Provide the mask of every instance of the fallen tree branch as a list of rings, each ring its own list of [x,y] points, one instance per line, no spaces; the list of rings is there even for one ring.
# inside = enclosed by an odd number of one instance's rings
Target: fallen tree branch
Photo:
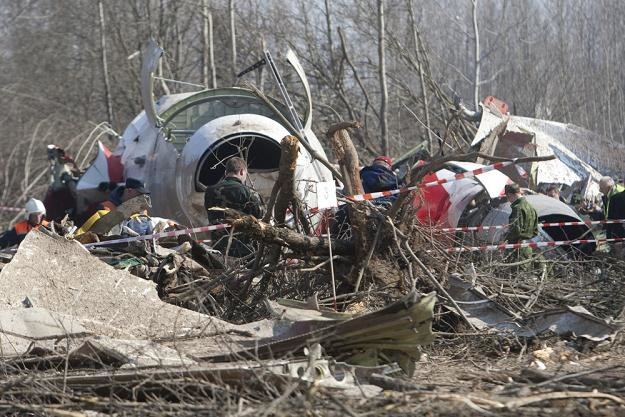
[[[481,158],[493,162],[508,162],[516,160],[517,163],[536,162],[542,162],[556,159],[556,155],[537,156],[533,157],[513,158],[507,158],[484,154],[482,153],[477,153],[476,155]]]
[[[478,331],[469,320],[463,311],[456,302],[449,294],[428,269],[416,255],[412,250],[407,242],[405,242],[405,246],[411,256],[419,266],[424,272],[430,281],[453,306],[458,313],[465,321],[473,331]]]
[[[301,252],[327,255],[329,248],[328,239],[322,239],[317,237],[304,235],[286,228],[279,228],[263,222],[251,216],[242,216],[231,210],[226,210],[226,217],[230,219],[229,221],[239,232],[247,235],[252,239],[270,244],[275,244],[288,247],[294,251]],[[339,255],[353,255],[354,249],[352,242],[339,239],[331,239],[333,253]]]
[[[505,408],[511,410],[539,402],[554,400],[568,399],[589,398],[608,399],[622,406],[625,406],[625,400],[622,399],[614,395],[598,392],[585,392],[563,391],[561,392],[552,392],[534,395],[516,399],[504,403]]]

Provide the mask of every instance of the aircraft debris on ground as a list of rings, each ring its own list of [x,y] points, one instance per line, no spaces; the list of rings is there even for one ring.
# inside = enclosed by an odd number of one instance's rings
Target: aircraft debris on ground
[[[584,195],[591,193],[599,171],[563,150],[559,131],[570,127],[533,122],[505,114],[505,106],[491,97],[484,103],[473,146],[417,162],[411,155],[401,158],[407,186],[387,193],[395,196],[390,205],[377,205],[374,195],[361,193],[359,156],[348,133],[359,124],[341,122],[326,131],[338,166],[327,166],[327,156],[311,129],[312,101],[303,76],[309,106],[298,130],[286,124],[270,105],[288,117],[286,106],[249,88],[210,90],[152,101],[152,91],[144,92],[145,109],[126,130],[115,153],[100,144],[91,166],[82,174],[60,148],[49,148],[56,180],[49,194],[74,189],[75,214],[107,196],[100,184],[138,178],[152,190],[151,203],[145,196],[135,197],[100,218],[89,232],[76,236],[77,219],[58,215],[50,227],[31,231],[16,251],[3,251],[0,257],[0,353],[4,373],[0,409],[7,414],[65,415],[273,415],[304,413],[312,415],[413,415],[419,413],[466,415],[620,414],[625,409],[622,329],[625,318],[625,261],[605,252],[605,245],[584,246],[570,241],[594,240],[596,232],[570,204],[531,192],[544,183],[560,183]],[[262,220],[226,208],[223,228],[247,236],[255,249],[241,259],[215,250],[207,240],[202,189],[221,177],[223,159],[240,152],[247,155],[257,187],[268,197],[270,215]],[[569,242],[537,252],[528,272],[509,251],[448,251],[468,245],[500,244],[511,208],[501,197],[506,183],[523,180],[541,223],[575,222],[557,227],[545,225],[535,242]],[[176,221],[141,236],[120,225],[124,220],[144,211]],[[522,153],[511,145],[510,137],[523,137]],[[335,194],[335,179],[340,179],[345,188]],[[149,65],[142,84],[151,85]],[[274,186],[278,177],[288,182]]]

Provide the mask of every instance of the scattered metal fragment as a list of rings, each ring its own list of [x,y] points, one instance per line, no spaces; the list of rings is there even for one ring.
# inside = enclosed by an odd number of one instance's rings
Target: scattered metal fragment
[[[610,339],[614,337],[619,328],[591,314],[581,306],[567,307],[542,312],[522,317],[517,313],[508,311],[493,300],[489,299],[472,285],[456,275],[451,275],[449,281],[450,288],[449,293],[456,301],[471,323],[479,329],[491,329],[505,333],[512,333],[520,337],[534,337],[550,331],[561,336],[571,335],[597,342]]]

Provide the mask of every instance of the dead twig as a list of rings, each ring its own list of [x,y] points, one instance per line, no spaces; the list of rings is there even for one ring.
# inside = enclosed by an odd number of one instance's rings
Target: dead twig
[[[424,272],[430,281],[453,306],[458,313],[465,321],[473,331],[478,331],[469,320],[462,310],[455,301],[433,275],[429,270],[421,261],[412,250],[407,242],[405,242],[405,246],[411,256]]]

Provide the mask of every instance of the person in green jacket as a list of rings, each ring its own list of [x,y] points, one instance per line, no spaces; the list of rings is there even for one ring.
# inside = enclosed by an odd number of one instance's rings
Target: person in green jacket
[[[538,216],[536,211],[522,195],[518,185],[513,183],[505,186],[505,194],[508,200],[511,204],[512,211],[509,217],[509,224],[506,239],[507,243],[520,243],[523,241],[531,239],[538,234]],[[519,261],[530,259],[534,251],[529,247],[518,249]],[[527,263],[523,266],[531,269],[531,264]]]
[[[265,209],[261,196],[254,190],[245,184],[248,174],[246,161],[239,157],[232,157],[226,161],[224,178],[212,186],[208,186],[205,192],[205,207],[207,211],[209,224],[217,224],[222,222],[224,217],[223,208],[235,209],[243,214],[251,215],[259,219],[263,217]],[[218,250],[223,251],[227,246],[228,231],[220,230],[212,233],[213,247]],[[236,256],[244,256],[251,251],[245,249],[246,245],[244,241],[238,239],[231,247],[231,255]]]
[[[619,220],[625,218],[625,187],[619,184],[612,177],[606,176],[600,179],[599,188],[602,195],[603,208],[602,212],[604,220]],[[607,239],[620,238],[625,238],[625,229],[623,224],[618,223],[614,224],[604,224]],[[614,241],[610,243],[611,253],[622,259],[625,253],[625,249],[622,241]]]

